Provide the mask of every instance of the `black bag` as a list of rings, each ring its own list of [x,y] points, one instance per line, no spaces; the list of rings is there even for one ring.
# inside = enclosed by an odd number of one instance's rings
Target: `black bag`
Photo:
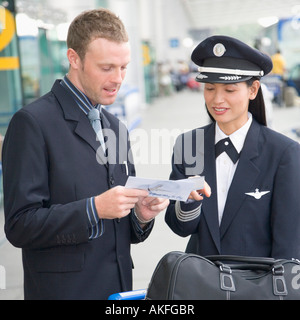
[[[152,276],[146,295],[146,300],[287,300],[300,300],[300,262],[294,259],[290,260],[256,257],[230,256],[211,256],[203,257],[193,254],[188,254],[180,252],[170,252],[163,257],[158,264]]]

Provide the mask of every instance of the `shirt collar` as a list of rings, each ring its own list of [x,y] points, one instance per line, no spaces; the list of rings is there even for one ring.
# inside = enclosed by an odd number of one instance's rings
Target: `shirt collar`
[[[67,76],[68,75],[65,75],[61,82],[61,85],[65,87],[66,89],[70,91],[75,100],[82,111],[87,115],[89,111],[93,108],[96,108],[101,112],[102,107],[101,104],[97,104],[94,106],[91,102],[89,98],[79,89],[71,82]]]
[[[216,143],[221,140],[229,137],[236,149],[238,153],[240,153],[243,147],[246,136],[251,125],[252,121],[253,118],[251,113],[249,111],[248,113],[248,121],[239,129],[230,135],[228,136],[221,130],[217,123],[216,124],[215,143]]]

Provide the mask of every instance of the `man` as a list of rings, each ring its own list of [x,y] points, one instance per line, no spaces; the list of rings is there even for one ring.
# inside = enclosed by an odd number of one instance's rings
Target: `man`
[[[276,92],[275,92],[273,100],[280,106],[282,105],[283,90],[284,82],[284,77],[286,70],[286,62],[279,49],[277,49],[276,53],[273,55],[271,57],[273,65],[272,73],[275,77],[274,82],[277,78],[277,80],[275,84],[277,88]]]
[[[128,175],[136,175],[131,156],[127,130],[121,122],[101,107],[114,102],[126,73],[126,68],[130,60],[130,51],[127,34],[123,24],[112,12],[104,9],[85,11],[70,24],[67,42],[68,46],[67,54],[70,66],[68,75],[62,80],[57,80],[49,93],[17,112],[12,119],[6,134],[3,150],[3,173],[6,223],[5,228],[7,237],[12,244],[22,248],[24,273],[24,299],[107,299],[110,294],[132,289],[132,263],[130,255],[130,244],[144,241],[152,230],[154,217],[168,205],[168,200],[147,197],[148,193],[143,190],[125,189],[125,185]],[[99,130],[99,120],[91,119],[89,110],[95,111],[100,110],[103,131]],[[98,129],[92,129],[95,121]]]
[[[271,57],[273,65],[272,73],[277,75],[281,77],[279,78],[283,78],[284,74],[286,70],[286,64],[285,60],[282,55],[280,50],[278,49],[275,54]]]

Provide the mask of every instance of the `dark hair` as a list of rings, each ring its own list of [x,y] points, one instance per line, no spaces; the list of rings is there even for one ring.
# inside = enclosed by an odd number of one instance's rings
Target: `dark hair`
[[[248,109],[249,111],[257,122],[265,126],[267,126],[266,113],[265,108],[265,104],[262,90],[261,85],[260,87],[257,94],[255,99],[249,101],[249,105]],[[258,78],[252,78],[246,82],[249,87],[252,85],[255,80],[261,80]]]
[[[264,99],[261,87],[260,87],[257,94],[255,99],[253,100],[249,100],[249,103],[248,110],[252,115],[255,120],[262,125],[267,126],[266,116],[265,105]],[[250,88],[255,80],[260,80],[260,78],[259,78],[254,77],[249,80],[246,81],[247,86]],[[209,116],[213,123],[215,120],[209,112],[206,105],[206,109]]]

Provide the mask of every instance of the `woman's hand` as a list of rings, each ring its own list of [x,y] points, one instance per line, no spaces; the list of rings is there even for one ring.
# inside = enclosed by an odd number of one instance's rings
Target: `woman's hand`
[[[198,201],[200,201],[204,199],[204,196],[209,197],[210,197],[211,193],[211,189],[209,185],[208,185],[206,181],[204,181],[204,188],[200,190],[195,190],[191,192],[188,199],[192,199]]]

